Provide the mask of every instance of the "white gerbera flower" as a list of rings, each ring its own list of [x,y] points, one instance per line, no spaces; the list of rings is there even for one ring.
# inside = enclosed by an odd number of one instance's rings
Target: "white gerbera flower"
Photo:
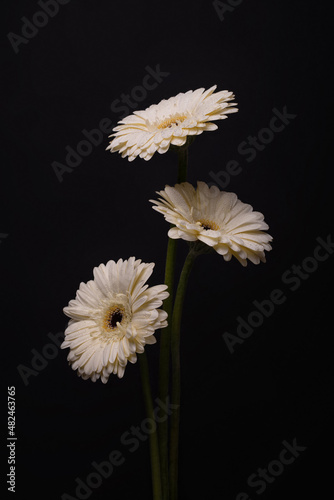
[[[65,331],[65,339],[61,346],[63,348],[69,347],[68,361],[83,379],[91,378],[94,382],[99,378],[106,384],[111,373],[117,374],[119,378],[123,377],[124,372],[127,362],[135,363],[137,359],[136,353],[143,353],[145,344],[153,344],[157,341],[154,336],[154,331],[167,326],[167,313],[159,308],[162,304],[163,300],[169,296],[166,285],[159,285],[149,288],[145,283],[152,273],[154,263],[146,264],[132,257],[128,260],[109,261],[106,265],[102,264],[93,270],[94,279],[86,283],[81,283],[75,299],[70,301],[68,307],[64,307],[64,313],[71,318]]]
[[[170,145],[183,146],[187,140],[187,136],[199,135],[204,131],[212,131],[218,128],[212,121],[226,119],[228,114],[237,112],[236,103],[230,103],[234,98],[234,93],[227,91],[214,92],[217,86],[215,85],[206,91],[202,88],[184,93],[180,93],[176,96],[162,101],[156,105],[152,105],[145,110],[137,111],[120,121],[118,126],[112,129],[116,132],[109,137],[115,137],[107,148],[112,152],[120,152],[123,158],[127,156],[129,161],[133,161],[138,155],[146,160],[150,159],[157,150],[161,154],[168,151]]]
[[[265,262],[265,251],[271,250],[270,242],[273,238],[268,234],[261,231],[270,228],[264,221],[264,216],[259,212],[254,212],[251,205],[241,202],[234,193],[220,191],[216,186],[209,187],[205,182],[197,182],[197,189],[187,182],[174,186],[166,186],[165,190],[158,192],[161,197],[159,201],[149,200],[155,204],[153,208],[164,215],[166,220],[177,227],[169,229],[168,236],[173,239],[180,238],[189,241],[200,241],[211,247],[228,262],[234,255],[243,266],[247,265],[247,259],[258,265],[260,261]]]

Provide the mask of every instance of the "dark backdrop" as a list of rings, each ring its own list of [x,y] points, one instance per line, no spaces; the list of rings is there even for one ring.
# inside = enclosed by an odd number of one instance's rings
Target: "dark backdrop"
[[[323,261],[311,260],[320,238],[327,241],[333,233],[332,188],[332,99],[330,20],[325,4],[305,1],[226,1],[224,7],[209,1],[150,2],[65,0],[53,17],[35,16],[41,8],[36,1],[3,2],[6,9],[2,31],[4,46],[3,81],[3,176],[1,198],[0,252],[3,317],[9,319],[4,330],[3,449],[5,444],[7,386],[16,386],[16,497],[59,499],[65,492],[75,498],[76,478],[85,482],[94,469],[92,463],[106,461],[111,450],[119,450],[126,459],[88,498],[151,498],[148,443],[143,441],[133,454],[119,441],[123,433],[140,424],[145,416],[142,400],[138,365],[128,365],[123,380],[111,377],[107,385],[82,380],[67,366],[66,352],[46,345],[67,325],[61,309],[73,298],[80,282],[91,280],[93,267],[112,259],[135,257],[157,264],[150,284],[163,283],[167,225],[147,201],[167,183],[174,184],[177,159],[172,152],[132,163],[106,151],[107,135],[69,171],[55,174],[55,162],[65,165],[66,146],[76,150],[86,131],[97,129],[105,117],[115,125],[122,113],[118,99],[133,92],[138,99],[137,110],[189,89],[217,87],[234,91],[240,112],[219,123],[219,130],[198,137],[190,150],[189,181],[214,182],[212,171],[222,183],[228,161],[236,160],[243,171],[232,177],[226,188],[264,214],[275,242],[265,264],[244,268],[235,260],[227,264],[217,254],[199,258],[191,275],[183,318],[182,345],[182,400],[180,468],[180,500],[203,496],[216,499],[268,499],[322,497],[331,487],[333,437],[329,423],[333,416],[332,383],[332,303],[331,288],[334,257],[331,245],[317,254]],[[223,333],[237,334],[238,317],[246,320],[255,309],[254,301],[268,300],[274,288],[282,291],[284,303],[275,306],[271,315],[247,333],[249,338],[228,348]],[[276,476],[262,493],[260,486],[247,485],[248,476],[269,465]],[[280,133],[263,132],[274,116],[274,109],[293,115]],[[283,467],[275,462],[286,444],[303,446],[294,462]],[[159,84],[145,93],[138,90],[149,68],[163,71]],[[147,348],[155,395],[159,344]],[[260,134],[263,139],[253,160],[242,143]],[[30,26],[21,40],[24,18],[42,25],[37,32]],[[186,242],[179,242],[178,270],[186,253]],[[38,368],[24,379],[19,371]]]

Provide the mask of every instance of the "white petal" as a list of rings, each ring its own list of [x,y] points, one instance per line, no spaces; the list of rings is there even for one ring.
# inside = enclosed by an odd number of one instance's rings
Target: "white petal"
[[[235,194],[221,191],[215,186],[209,187],[206,183],[198,181],[196,190],[187,182],[178,184],[174,187],[166,186],[164,190],[157,193],[162,197],[157,201],[153,201],[155,210],[163,214],[166,220],[175,226],[169,229],[168,236],[173,239],[181,238],[188,241],[194,241],[199,240],[216,250],[219,254],[223,255],[225,260],[230,260],[232,255],[237,258],[242,265],[246,265],[248,259],[256,265],[265,258],[263,252],[271,250],[270,242],[273,238],[263,231],[267,230],[268,226],[264,221],[264,216],[259,212],[255,212],[251,206],[240,201]]]

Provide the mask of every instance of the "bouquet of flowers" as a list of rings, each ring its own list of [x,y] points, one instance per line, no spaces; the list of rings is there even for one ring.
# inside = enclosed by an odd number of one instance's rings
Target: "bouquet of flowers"
[[[237,195],[199,181],[195,187],[187,182],[188,149],[196,136],[218,128],[214,121],[226,119],[229,114],[237,112],[234,94],[228,91],[215,92],[216,85],[206,91],[202,88],[177,95],[124,118],[114,129],[108,149],[112,152],[118,152],[132,162],[137,156],[149,161],[156,152],[162,154],[171,149],[177,152],[178,160],[178,182],[157,192],[159,200],[151,200],[154,209],[162,215],[169,224],[164,284],[149,287],[146,283],[152,274],[155,263],[145,263],[134,257],[101,264],[93,270],[94,279],[80,285],[75,297],[63,311],[70,318],[62,347],[70,349],[67,360],[82,378],[107,383],[111,373],[123,378],[127,362],[136,363],[138,356],[147,416],[155,422],[155,429],[150,435],[150,447],[153,500],[178,500],[178,455],[180,408],[180,341],[182,312],[187,283],[196,256],[216,251],[227,262],[234,256],[244,267],[250,260],[254,265],[265,261],[265,251],[270,251],[272,237],[265,232],[268,228],[263,215],[238,199]],[[172,411],[168,419],[159,418],[154,409],[145,346],[156,342],[155,331],[160,329],[159,397],[163,402],[170,396]],[[189,248],[179,279],[175,281],[176,246],[179,239],[187,240]]]

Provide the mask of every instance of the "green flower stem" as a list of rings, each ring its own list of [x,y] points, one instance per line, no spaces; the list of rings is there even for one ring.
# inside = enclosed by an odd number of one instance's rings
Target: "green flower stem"
[[[156,430],[150,434],[149,440],[151,463],[152,482],[153,496],[153,500],[162,500],[162,491],[160,469],[160,461],[158,439]],[[141,375],[144,399],[147,417],[155,421],[154,411],[151,392],[149,373],[149,369],[146,354],[145,352],[138,355]]]
[[[176,294],[172,319],[171,345],[172,361],[172,393],[171,398],[172,408],[176,407],[171,415],[171,424],[170,455],[169,467],[170,481],[170,500],[177,500],[178,490],[178,454],[179,432],[180,410],[180,395],[181,391],[180,382],[180,336],[182,312],[185,295],[188,279],[196,257],[196,253],[190,250],[185,261],[181,274]]]
[[[184,147],[183,149],[182,147],[178,149],[178,178],[177,182],[180,183],[185,182],[187,178],[188,155],[188,147]]]
[[[169,238],[168,243],[165,270],[165,283],[168,287],[169,296],[164,302],[163,308],[168,313],[168,325],[161,333],[160,353],[159,374],[159,396],[162,401],[166,401],[169,394],[169,370],[172,322],[172,312],[173,308],[175,263],[176,255],[177,241]],[[159,436],[160,459],[163,500],[169,500],[169,483],[168,460],[168,420],[160,423],[158,428]],[[188,152],[187,148],[177,148],[178,158],[178,182],[185,182],[187,174]]]
[[[163,308],[168,313],[168,326],[161,331],[159,375],[159,396],[161,401],[166,401],[169,394],[169,370],[170,350],[171,328],[172,324],[171,320],[172,316],[174,279],[174,269],[177,241],[169,238],[168,242],[166,262],[165,273],[165,284],[168,286],[169,296],[164,302]],[[160,455],[162,488],[163,494],[163,500],[168,500],[169,496],[168,471],[168,418],[159,424]]]

